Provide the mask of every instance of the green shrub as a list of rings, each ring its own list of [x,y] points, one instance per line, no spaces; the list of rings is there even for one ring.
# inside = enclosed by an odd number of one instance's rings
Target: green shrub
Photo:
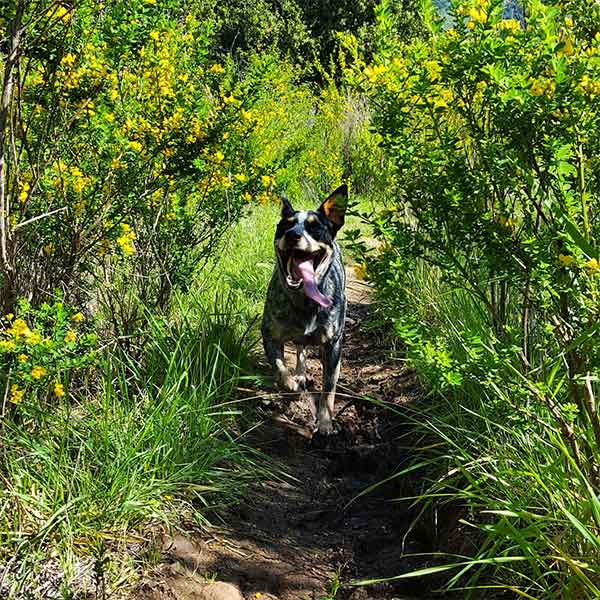
[[[53,572],[66,570],[65,589],[70,591],[69,564],[82,554],[108,560],[97,567],[109,572],[109,561],[115,560],[106,582],[110,588],[121,576],[126,564],[119,556],[140,530],[145,536],[154,525],[175,526],[182,520],[204,522],[207,507],[214,511],[238,499],[249,477],[257,477],[252,453],[239,439],[234,421],[242,406],[231,400],[240,378],[240,365],[248,356],[250,342],[245,334],[248,325],[236,312],[235,305],[214,303],[208,308],[188,298],[188,308],[179,311],[167,320],[149,319],[150,330],[140,363],[116,351],[101,356],[96,365],[98,392],[89,387],[85,393],[69,391],[69,397],[49,407],[36,419],[5,419],[1,422],[3,445],[0,464],[7,485],[0,490],[0,561],[4,565],[2,594],[12,585],[14,592],[30,593],[39,566],[51,563]],[[129,585],[136,583],[128,573]]]
[[[428,429],[444,439],[449,472],[456,468],[457,478],[441,478],[433,493],[445,487],[481,515],[477,525],[487,538],[469,569],[494,571],[499,585],[518,585],[520,591],[539,597],[556,597],[560,588],[594,598],[598,584],[596,534],[600,522],[596,507],[600,437],[596,400],[600,391],[600,345],[597,341],[600,222],[598,218],[599,179],[596,165],[600,147],[600,40],[598,10],[573,1],[557,5],[534,1],[525,3],[527,24],[502,19],[504,2],[453,2],[447,24],[425,12],[428,38],[405,43],[393,36],[394,22],[386,1],[378,12],[379,50],[372,64],[363,63],[358,52],[346,72],[349,81],[368,93],[377,109],[372,120],[391,163],[392,177],[385,205],[373,216],[365,214],[379,243],[375,251],[356,241],[365,262],[367,277],[376,285],[385,313],[408,344],[408,355],[426,386],[448,398],[445,417],[433,410]],[[529,516],[508,521],[501,512],[493,523],[480,510],[507,510]],[[552,484],[540,484],[538,464],[547,465]],[[538,537],[534,548],[520,541],[534,531]],[[505,568],[492,557],[514,555]],[[345,45],[352,54],[352,39]]]
[[[19,301],[15,314],[5,315],[0,332],[0,369],[3,397],[17,407],[21,416],[32,410],[38,411],[44,408],[44,400],[53,398],[58,401],[68,393],[68,384],[74,369],[84,367],[92,362],[96,336],[85,321],[84,315],[69,308],[58,300],[52,304],[44,303],[37,309],[32,308],[26,301]]]

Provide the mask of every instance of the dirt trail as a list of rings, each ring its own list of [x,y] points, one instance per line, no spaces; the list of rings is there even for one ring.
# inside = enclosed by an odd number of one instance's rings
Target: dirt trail
[[[412,553],[425,552],[432,546],[421,531],[407,533],[411,520],[405,505],[390,502],[388,498],[415,493],[419,480],[415,478],[400,478],[371,494],[355,499],[367,487],[387,477],[410,458],[402,440],[411,434],[399,416],[362,398],[366,396],[400,405],[413,401],[419,392],[411,373],[389,359],[382,332],[373,327],[369,289],[348,270],[348,317],[343,356],[343,363],[336,404],[341,431],[323,444],[311,440],[307,427],[309,420],[309,403],[306,393],[292,399],[267,395],[260,409],[265,421],[252,437],[256,446],[274,458],[291,477],[284,481],[266,481],[254,486],[246,504],[231,511],[223,518],[228,528],[215,530],[211,538],[178,539],[165,553],[171,567],[161,585],[144,598],[186,597],[177,594],[175,580],[185,576],[189,585],[192,572],[236,584],[246,598],[297,600],[322,597],[337,575],[344,584],[352,579],[388,577],[426,566],[426,561],[405,556]],[[365,588],[341,587],[336,596],[343,600],[362,600],[373,597],[403,599],[429,597],[421,582],[409,579],[397,584],[381,584]],[[315,352],[309,359],[309,370],[320,390],[320,366]]]

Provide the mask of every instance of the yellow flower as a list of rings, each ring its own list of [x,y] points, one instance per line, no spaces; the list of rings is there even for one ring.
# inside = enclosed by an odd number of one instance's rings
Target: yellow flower
[[[89,182],[89,178],[85,177],[79,177],[75,179],[74,179],[72,183],[73,190],[78,193],[82,192],[82,191]]]
[[[596,258],[592,258],[584,263],[585,267],[591,271],[594,272],[598,271],[599,268],[600,270],[600,264]]]
[[[217,74],[221,74],[225,72],[225,69],[220,64],[214,63],[209,70],[211,72]]]
[[[40,343],[41,343],[42,339],[40,334],[38,331],[34,331],[27,334],[25,335],[26,339],[26,343],[31,346],[34,346]]]
[[[84,315],[80,312],[78,312],[72,316],[71,319],[73,321],[76,323],[79,323],[83,321],[84,319]]]
[[[16,384],[11,385],[11,392],[10,401],[15,404],[18,404],[22,402],[24,393],[25,393],[24,390],[20,390]]]
[[[569,255],[565,255],[561,253],[558,258],[559,262],[566,267],[573,266],[577,265],[576,260],[573,256]]]
[[[23,319],[16,319],[13,324],[12,328],[6,331],[18,338],[21,336],[28,335],[30,334],[30,330],[26,323]]]
[[[474,29],[476,25],[474,21],[471,21],[467,22],[466,26],[469,30],[473,30]]]
[[[31,372],[31,376],[35,379],[39,379],[47,374],[47,370],[44,367],[37,365],[32,368]]]
[[[233,176],[238,182],[243,183],[248,180],[247,179],[246,175],[243,173],[238,173]]]
[[[532,95],[537,96],[541,96],[544,94],[545,90],[545,86],[538,80],[533,79],[532,81],[531,79],[531,91]]]
[[[152,31],[151,33],[150,31],[149,37],[154,41],[158,41],[160,36],[160,33],[157,31]]]
[[[64,396],[65,392],[63,384],[59,383],[55,383],[54,386],[53,390],[56,397],[60,398]]]
[[[270,176],[266,175],[262,175],[261,178],[261,183],[263,187],[268,188],[273,182],[273,178]]]
[[[498,25],[499,28],[508,31],[513,34],[521,30],[522,27],[520,22],[515,19],[503,19]]]
[[[500,215],[499,220],[500,225],[511,231],[514,230],[514,220],[509,217],[501,216]]]
[[[249,202],[253,201],[252,200],[252,196],[249,192],[245,192],[243,195],[243,197],[244,201]]]
[[[0,340],[0,351],[11,351],[15,349],[16,345],[14,341],[10,340]]]
[[[358,280],[364,280],[366,277],[367,269],[367,265],[364,263],[360,264],[356,264],[353,268],[356,276]]]
[[[428,79],[433,82],[439,79],[441,74],[442,68],[440,64],[437,60],[429,60],[425,62],[425,66],[428,74]]]
[[[487,17],[486,13],[482,10],[477,8],[471,8],[468,12],[468,14],[474,22],[479,23],[483,23],[486,21]]]
[[[68,67],[73,65],[75,63],[76,59],[75,55],[70,52],[63,56],[63,57],[60,62],[62,66],[63,65],[68,66]]]
[[[382,74],[386,72],[386,67],[382,65],[376,65],[372,67],[368,66],[364,69],[364,73],[370,83],[376,83]]]
[[[134,140],[130,140],[129,142],[128,140],[128,146],[129,144],[130,148],[139,153],[142,149],[142,144],[138,141]]]
[[[117,243],[125,255],[129,256],[133,253],[135,249],[133,243],[136,238],[135,233],[131,229],[131,225],[124,223],[121,224],[122,235],[117,238]]]
[[[64,339],[66,343],[70,343],[73,342],[77,339],[77,335],[74,331],[70,330],[69,330],[66,334]]]
[[[25,354],[22,353],[17,356],[17,358],[18,362],[23,363],[27,362],[28,358],[29,357]]]
[[[22,203],[26,202],[29,196],[30,186],[31,185],[27,182],[19,182],[19,187],[20,191],[19,196],[19,201]]]
[[[225,157],[223,153],[219,150],[218,150],[214,153],[214,157],[217,162],[221,162],[223,161]]]
[[[14,315],[13,313],[9,313],[5,315],[5,319],[8,321],[12,321],[14,319]]]
[[[71,15],[68,9],[61,5],[59,5],[55,10],[49,10],[45,13],[47,18],[56,18],[64,22],[69,22]]]

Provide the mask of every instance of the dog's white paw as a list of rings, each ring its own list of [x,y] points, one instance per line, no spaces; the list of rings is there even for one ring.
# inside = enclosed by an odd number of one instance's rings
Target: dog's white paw
[[[326,413],[319,413],[317,420],[317,425],[316,430],[319,434],[328,436],[334,433],[334,428],[333,421],[331,417],[328,412]]]
[[[306,389],[312,387],[314,384],[314,379],[310,376],[306,374],[301,375],[295,375],[294,378],[300,389]]]
[[[280,387],[286,391],[293,392],[297,392],[300,390],[300,386],[295,377],[291,375],[282,376],[279,380]]]

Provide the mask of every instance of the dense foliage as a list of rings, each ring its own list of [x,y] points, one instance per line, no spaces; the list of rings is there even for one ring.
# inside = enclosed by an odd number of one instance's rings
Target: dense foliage
[[[0,561],[11,561],[8,581],[18,588],[30,568],[57,554],[65,566],[74,563],[74,545],[95,554],[99,565],[118,546],[112,532],[180,518],[199,519],[206,503],[225,503],[238,496],[241,482],[258,471],[250,452],[240,442],[232,404],[255,340],[253,327],[270,273],[271,234],[280,189],[308,205],[344,180],[358,197],[363,227],[347,235],[362,263],[355,270],[374,285],[384,320],[389,321],[430,396],[414,417],[414,428],[436,438],[426,449],[431,466],[421,505],[437,510],[443,498],[461,505],[462,524],[477,532],[456,549],[461,558],[436,570],[449,572],[446,587],[496,586],[530,598],[592,598],[600,596],[599,418],[600,345],[598,341],[600,90],[600,5],[582,0],[523,2],[523,14],[512,0],[455,0],[441,18],[431,4],[391,0],[329,3],[298,0],[210,3],[205,0],[13,1],[0,8],[0,54],[4,66],[0,99],[0,319],[1,471],[8,484],[0,490]]]
[[[481,499],[464,494],[473,507],[506,511],[494,527],[481,523],[491,540],[477,555],[481,559],[514,554],[514,544],[531,557],[531,582],[519,581],[525,590],[569,590],[597,594],[597,529],[600,525],[597,496],[600,429],[596,405],[600,386],[600,347],[598,343],[599,209],[598,155],[600,148],[600,8],[581,2],[526,2],[526,23],[504,17],[504,2],[454,2],[445,24],[430,13],[428,37],[408,44],[385,32],[392,29],[393,17],[382,3],[378,17],[382,43],[373,63],[364,64],[350,39],[346,47],[357,58],[347,77],[373,97],[375,126],[393,166],[393,199],[369,219],[381,244],[374,253],[363,246],[367,272],[424,382],[460,404],[477,406],[482,437],[468,438],[468,417],[448,417],[470,460],[489,451],[503,484],[482,466]],[[505,520],[511,515],[523,521],[518,533],[507,537]],[[581,562],[581,571],[557,565],[547,554]],[[490,437],[487,422],[509,424],[509,430]],[[470,477],[475,467],[457,458],[459,477]],[[507,434],[519,458],[503,456]],[[512,467],[504,461],[524,461],[527,467]]]

